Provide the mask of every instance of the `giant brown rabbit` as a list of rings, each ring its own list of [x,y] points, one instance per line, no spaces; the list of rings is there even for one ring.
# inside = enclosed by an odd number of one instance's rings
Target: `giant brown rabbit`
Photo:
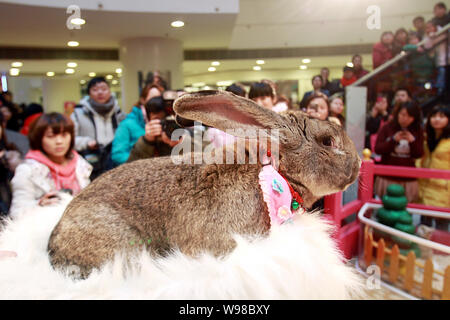
[[[124,164],[106,173],[94,181],[71,201],[49,239],[48,248],[51,264],[58,269],[76,265],[84,276],[113,258],[116,252],[132,253],[135,248],[130,242],[145,242],[151,254],[164,255],[174,248],[189,256],[195,256],[205,251],[217,256],[227,255],[236,245],[233,235],[267,235],[270,229],[270,217],[257,179],[263,165],[260,160],[252,164],[197,164],[193,163],[175,164],[170,157],[158,157]],[[358,176],[361,162],[353,143],[341,127],[332,123],[311,118],[301,111],[289,111],[279,114],[258,105],[252,101],[227,92],[215,91],[205,91],[184,95],[175,101],[174,108],[177,115],[225,131],[229,129],[250,129],[263,130],[277,129],[279,134],[278,145],[279,155],[275,165],[280,173],[302,197],[306,208],[325,195],[346,189]]]

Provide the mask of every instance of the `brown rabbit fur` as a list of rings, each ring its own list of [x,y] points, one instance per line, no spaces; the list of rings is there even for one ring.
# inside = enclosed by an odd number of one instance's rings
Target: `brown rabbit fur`
[[[137,161],[122,165],[98,178],[71,201],[51,235],[48,246],[51,263],[57,268],[75,265],[81,268],[82,274],[87,275],[93,269],[112,259],[117,251],[132,253],[136,246],[131,246],[129,241],[152,240],[147,249],[153,254],[164,254],[175,248],[188,255],[195,256],[204,251],[220,256],[230,252],[235,247],[234,234],[255,235],[266,235],[270,228],[270,219],[258,182],[258,175],[262,167],[262,163],[252,164],[187,164],[175,165],[168,156]],[[310,118],[301,111],[290,111],[280,114],[259,106],[252,101],[227,92],[207,91],[182,96],[175,102],[174,109],[179,116],[198,121],[221,130],[240,128],[249,129],[279,129],[279,170],[288,180],[294,189],[303,197],[305,206],[309,207],[318,199],[324,195],[346,189],[357,178],[361,162],[353,144],[341,127],[329,122]]]

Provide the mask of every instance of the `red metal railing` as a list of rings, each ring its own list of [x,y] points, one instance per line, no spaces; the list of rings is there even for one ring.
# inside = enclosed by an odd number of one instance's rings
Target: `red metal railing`
[[[343,225],[343,220],[359,211],[363,204],[367,202],[378,203],[382,201],[373,199],[373,193],[374,177],[378,175],[397,177],[424,178],[436,178],[450,180],[450,170],[441,170],[407,167],[380,165],[375,165],[372,160],[363,160],[360,171],[358,193],[358,198],[342,206],[342,192],[336,193],[325,197],[324,202],[324,217],[332,221],[336,227],[336,231],[333,235],[347,260],[356,254],[360,225],[357,217],[353,222]],[[436,210],[450,213],[450,208],[437,207],[411,203],[406,207],[422,209]]]

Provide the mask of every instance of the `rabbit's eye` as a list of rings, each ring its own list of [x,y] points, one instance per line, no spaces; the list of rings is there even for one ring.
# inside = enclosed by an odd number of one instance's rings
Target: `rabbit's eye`
[[[326,137],[322,140],[322,144],[325,146],[335,148],[336,146],[333,138],[328,136],[329,137]]]

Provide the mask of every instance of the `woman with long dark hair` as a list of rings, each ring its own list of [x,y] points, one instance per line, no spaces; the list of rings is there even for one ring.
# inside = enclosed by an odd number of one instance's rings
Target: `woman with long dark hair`
[[[383,126],[378,134],[375,146],[375,152],[381,156],[380,164],[386,165],[399,166],[415,167],[415,160],[423,156],[423,148],[424,134],[421,125],[421,109],[414,101],[397,104],[393,112],[393,119]],[[408,178],[398,178],[377,176],[375,182],[375,192],[377,196],[381,197],[385,194],[387,186],[394,183],[403,185],[409,202],[414,202],[418,200],[418,184],[416,179]]]
[[[426,139],[424,145],[424,156],[416,163],[418,167],[443,170],[450,170],[450,108],[442,105],[437,105],[430,111],[426,125]],[[441,179],[419,179],[420,200],[422,204],[442,207],[450,207],[450,181]],[[436,227],[439,229],[448,230],[448,220],[444,219],[436,219]],[[422,222],[431,226],[432,219],[423,216]]]

